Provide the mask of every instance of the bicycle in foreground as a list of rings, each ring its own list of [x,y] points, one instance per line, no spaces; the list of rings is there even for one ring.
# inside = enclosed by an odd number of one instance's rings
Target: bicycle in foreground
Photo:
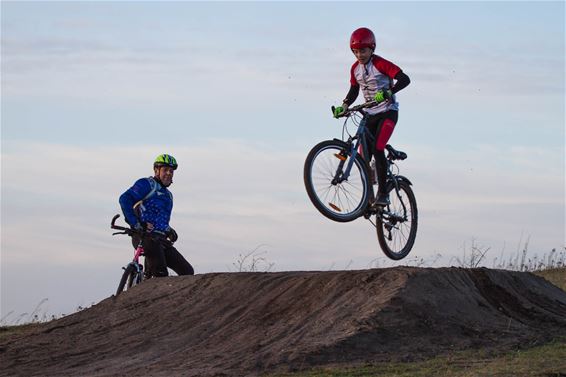
[[[119,213],[113,217],[110,228],[121,231],[113,233],[113,235],[121,234],[125,234],[131,237],[137,235],[140,239],[139,243],[134,252],[134,259],[121,269],[125,270],[122,275],[115,295],[117,296],[124,291],[130,289],[134,286],[140,284],[144,279],[144,267],[142,263],[140,263],[140,257],[144,255],[143,242],[143,237],[148,235],[141,234],[143,232],[114,224],[120,216]]]
[[[413,247],[416,238],[418,218],[417,203],[409,179],[399,174],[399,169],[395,162],[407,159],[407,154],[387,145],[387,175],[386,190],[390,198],[390,204],[386,206],[377,206],[372,202],[375,198],[374,183],[370,171],[375,169],[363,156],[372,156],[370,146],[374,139],[366,125],[368,115],[362,110],[378,105],[374,100],[349,108],[340,117],[346,117],[343,126],[342,139],[334,139],[321,142],[312,148],[304,163],[304,183],[309,197],[314,206],[326,217],[337,222],[350,222],[362,216],[370,221],[375,228],[380,246],[386,256],[394,260],[400,260],[407,256]],[[347,129],[349,119],[358,129],[352,136]],[[349,137],[344,141],[346,133]],[[373,177],[377,176],[374,170]]]

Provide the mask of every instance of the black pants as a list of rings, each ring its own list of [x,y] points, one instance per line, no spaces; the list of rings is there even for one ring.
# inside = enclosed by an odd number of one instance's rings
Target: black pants
[[[391,110],[368,116],[366,124],[371,133],[375,138],[370,144],[370,149],[373,153],[376,163],[377,173],[378,189],[380,194],[385,193],[386,178],[387,170],[387,161],[385,156],[384,147],[392,133],[395,125],[398,119],[398,111]],[[383,129],[384,121],[387,121],[387,129]]]
[[[146,276],[161,277],[168,276],[168,266],[179,275],[194,275],[194,270],[192,266],[164,236],[156,235],[144,237],[143,242],[144,253],[146,265]],[[135,236],[132,239],[132,243],[135,249],[139,243],[139,237]]]

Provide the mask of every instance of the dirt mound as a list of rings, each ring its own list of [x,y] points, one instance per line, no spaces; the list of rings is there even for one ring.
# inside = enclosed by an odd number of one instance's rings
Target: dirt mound
[[[566,336],[566,293],[539,277],[528,273],[481,269],[400,267],[355,271],[257,273],[222,273],[153,279],[118,297],[111,297],[88,309],[15,335],[0,338],[0,375],[103,376],[138,375],[234,376],[257,375],[267,371],[299,369],[318,365],[417,359],[455,350],[480,347],[500,350],[542,343],[554,338]]]

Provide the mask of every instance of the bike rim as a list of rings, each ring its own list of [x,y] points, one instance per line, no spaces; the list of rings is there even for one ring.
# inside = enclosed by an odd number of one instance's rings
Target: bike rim
[[[364,203],[367,195],[367,188],[366,178],[359,160],[355,160],[347,180],[335,185],[331,184],[341,161],[340,153],[342,149],[335,146],[329,146],[320,150],[314,157],[311,166],[311,181],[314,192],[319,203],[324,206],[327,211],[331,213],[336,217],[347,216],[359,210]],[[345,161],[343,169],[345,169],[349,161],[349,156]]]

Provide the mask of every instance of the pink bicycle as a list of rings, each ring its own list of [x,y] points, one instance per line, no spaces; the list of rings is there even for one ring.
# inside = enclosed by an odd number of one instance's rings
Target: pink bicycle
[[[137,235],[140,240],[138,245],[135,250],[133,260],[124,267],[121,267],[124,271],[120,280],[116,293],[116,297],[122,292],[131,288],[136,285],[140,284],[144,278],[144,267],[140,262],[140,257],[144,255],[143,242],[143,238],[147,235],[135,230],[121,226],[115,225],[115,221],[121,216],[118,214],[113,217],[111,224],[112,229],[120,230],[120,232],[113,233],[113,235],[122,234],[126,234],[132,237],[133,236]]]

